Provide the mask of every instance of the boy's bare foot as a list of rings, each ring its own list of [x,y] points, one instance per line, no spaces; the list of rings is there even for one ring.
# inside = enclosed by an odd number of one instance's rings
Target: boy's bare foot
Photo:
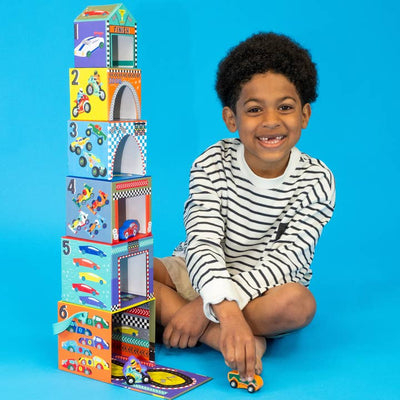
[[[255,336],[256,354],[256,360],[255,371],[257,375],[260,375],[262,371],[262,358],[266,351],[267,346],[267,342],[265,337],[259,336]]]

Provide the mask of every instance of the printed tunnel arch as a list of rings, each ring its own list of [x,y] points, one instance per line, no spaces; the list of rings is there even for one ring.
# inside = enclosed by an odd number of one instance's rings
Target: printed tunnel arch
[[[142,143],[140,141],[140,137],[133,136],[126,134],[121,140],[115,152],[112,175],[115,176],[128,174],[139,175],[145,175],[146,171],[146,163],[144,151]]]
[[[117,120],[133,120],[140,119],[140,102],[139,97],[136,90],[130,82],[124,81],[117,87],[115,91],[111,102],[109,119],[112,121]]]

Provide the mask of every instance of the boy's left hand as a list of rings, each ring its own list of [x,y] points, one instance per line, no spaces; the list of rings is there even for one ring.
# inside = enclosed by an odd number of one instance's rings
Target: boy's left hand
[[[164,343],[167,347],[177,347],[182,348],[193,347],[195,346],[209,324],[209,320],[205,316],[203,310],[203,302],[200,296],[199,297],[182,307],[172,318],[166,327],[164,331],[163,339]]]

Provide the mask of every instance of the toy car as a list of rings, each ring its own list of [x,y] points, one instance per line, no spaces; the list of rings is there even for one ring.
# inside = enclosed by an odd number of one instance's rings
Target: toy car
[[[72,321],[67,329],[69,332],[81,334],[88,336],[92,336],[92,332],[88,329],[77,325],[75,321]]]
[[[138,330],[129,326],[118,326],[114,328],[113,327],[113,332],[115,332],[127,335],[136,336],[138,335]]]
[[[104,38],[97,36],[90,36],[83,39],[78,46],[75,47],[74,51],[74,55],[78,57],[90,57],[93,52],[99,48],[105,47],[104,46]]]
[[[81,273],[83,272],[79,273],[79,278],[83,280],[83,281],[87,280],[95,282],[102,284],[100,285],[107,283],[103,278],[93,273]]]
[[[93,177],[98,177],[99,175],[103,177],[107,175],[107,169],[104,167],[99,158],[94,155],[95,154],[85,152],[84,155],[79,158],[79,166],[84,167],[88,164],[91,169]]]
[[[91,236],[93,238],[98,234],[100,230],[105,229],[107,226],[106,222],[105,224],[105,219],[99,215],[97,215],[97,219],[92,223],[88,226],[87,231]]]
[[[138,234],[140,229],[140,225],[138,221],[133,219],[129,219],[131,220],[126,220],[123,224],[119,229],[119,237],[121,240],[125,240]]]
[[[88,259],[84,258],[74,258],[73,261],[73,263],[77,266],[92,268],[95,270],[96,270],[100,269],[99,265]]]
[[[147,372],[147,368],[140,363],[134,356],[130,356],[128,360],[124,365],[123,370],[123,374],[126,381],[128,385],[132,385],[136,383],[149,383],[151,379]]]
[[[62,342],[61,346],[62,348],[71,352],[77,352],[75,353],[83,354],[87,356],[91,356],[92,354],[91,350],[90,350],[78,345],[75,340],[67,340],[69,341]]]
[[[79,251],[83,254],[90,254],[95,255],[101,257],[106,257],[106,254],[101,250],[93,246],[79,246]]]
[[[94,347],[98,349],[103,349],[107,350],[109,349],[109,345],[105,340],[100,337],[96,336],[92,337],[94,338],[88,338],[82,337],[79,339],[79,343],[82,344]]]
[[[100,125],[96,124],[97,125],[89,123],[88,127],[86,130],[86,135],[89,136],[93,133],[93,134],[97,136],[97,141],[99,145],[103,145],[101,144],[107,139],[107,135],[103,132],[102,133],[102,128]]]
[[[82,151],[83,146],[84,147],[89,151],[92,149],[92,145],[89,138],[85,138],[78,137],[71,143],[69,148],[71,152],[75,152],[78,155],[80,155]]]
[[[73,283],[72,286],[72,287],[76,292],[80,291],[81,292],[89,293],[93,295],[99,295],[99,292],[93,288],[88,285],[84,284],[77,283]]]
[[[91,16],[104,16],[109,14],[109,12],[108,11],[98,10],[88,10],[90,11],[86,11],[82,14],[86,17]]]
[[[263,382],[262,378],[258,375],[255,375],[254,379],[251,381],[245,381],[241,380],[240,376],[238,371],[234,370],[228,373],[228,379],[232,388],[240,388],[247,389],[248,393],[252,393],[259,390],[263,386]]]
[[[79,298],[82,304],[85,305],[89,305],[94,306],[100,308],[105,308],[107,307],[104,303],[97,299],[89,296],[80,296]]]

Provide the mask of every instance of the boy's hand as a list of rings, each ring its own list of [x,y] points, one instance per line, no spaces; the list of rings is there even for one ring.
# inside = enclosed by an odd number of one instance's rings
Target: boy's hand
[[[220,338],[220,349],[228,366],[233,369],[237,369],[241,378],[249,381],[254,379],[255,371],[256,358],[255,339],[251,329],[244,317],[236,302],[232,301],[224,301],[216,305],[212,306],[220,322],[220,327],[221,331]]]
[[[203,310],[203,302],[200,296],[199,297],[182,307],[172,318],[166,327],[164,331],[163,339],[164,343],[167,347],[176,347],[183,348],[195,346],[209,324],[209,320],[205,316]]]

